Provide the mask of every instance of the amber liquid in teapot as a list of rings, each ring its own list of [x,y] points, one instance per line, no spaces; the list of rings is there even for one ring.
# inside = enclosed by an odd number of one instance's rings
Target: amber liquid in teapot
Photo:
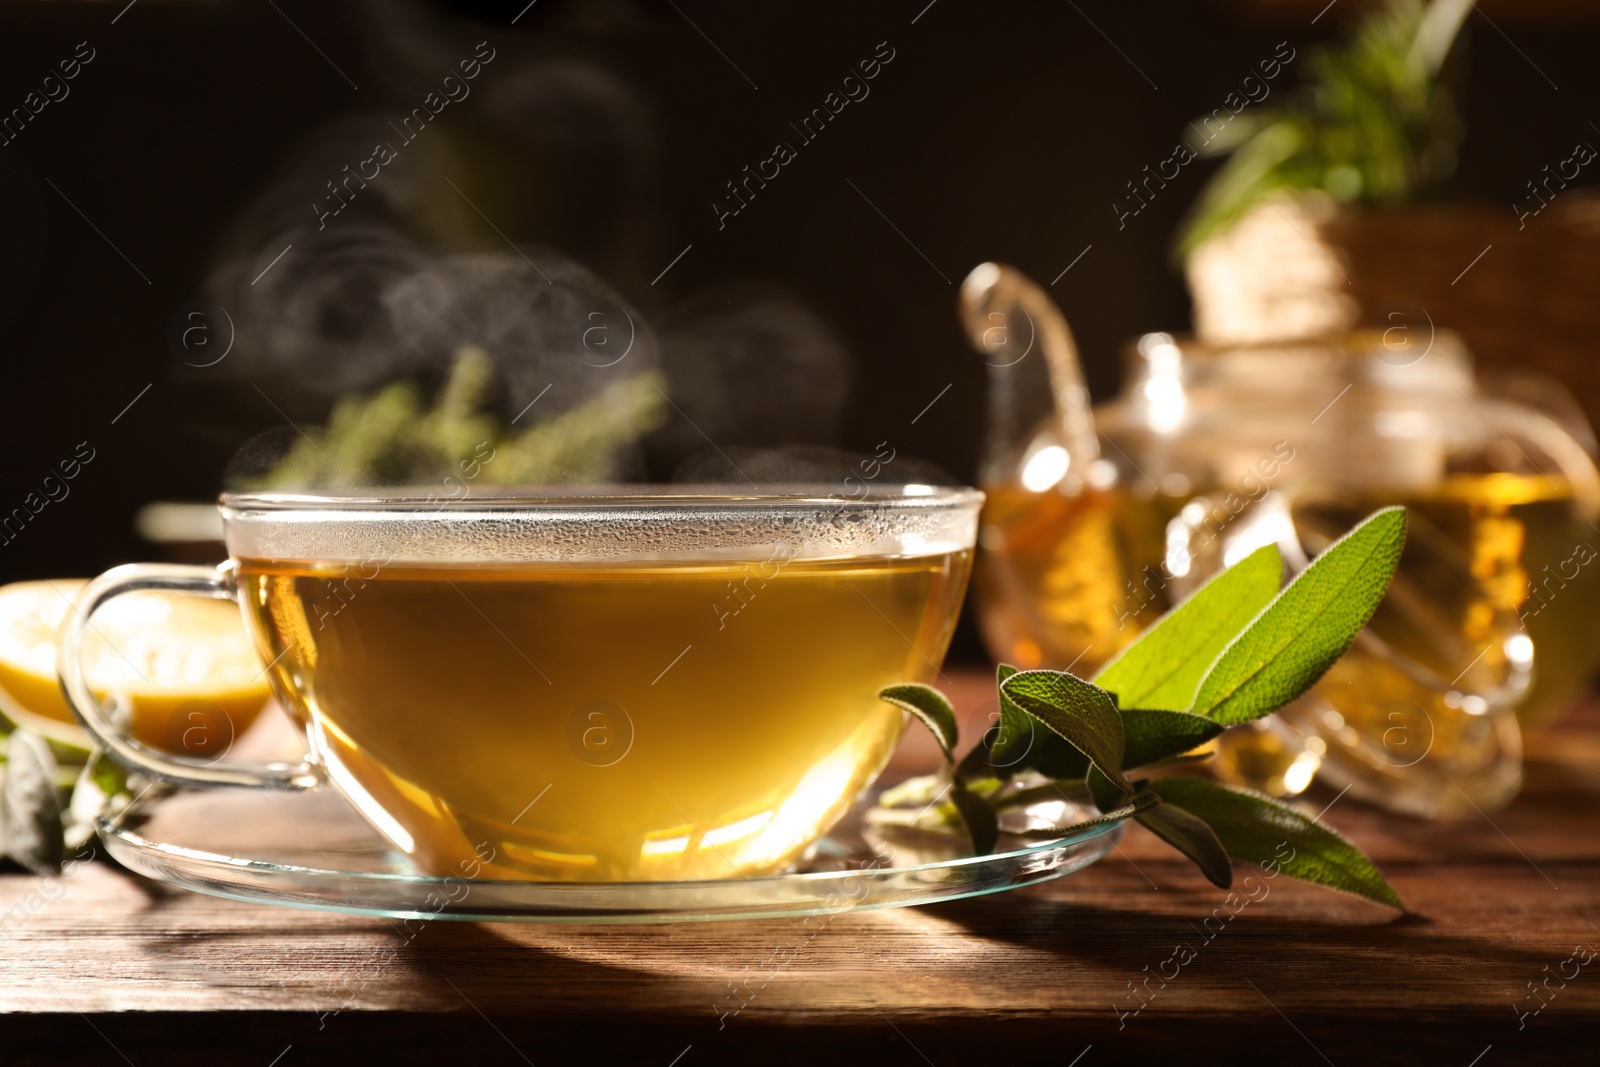
[[[1172,605],[1171,583],[1164,571],[1166,525],[1184,501],[1160,495],[1135,495],[1122,486],[1067,495],[1050,490],[1036,493],[1017,485],[989,485],[979,533],[980,555],[973,580],[980,631],[993,658],[1016,667],[1066,669],[1086,678],[1107,662]]]

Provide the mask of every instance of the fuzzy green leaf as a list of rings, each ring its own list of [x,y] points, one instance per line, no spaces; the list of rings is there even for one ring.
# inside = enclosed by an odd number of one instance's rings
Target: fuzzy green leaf
[[[1232,858],[1262,866],[1272,865],[1289,876],[1353,894],[1405,911],[1404,904],[1373,864],[1358,848],[1334,831],[1265,795],[1224,787],[1204,778],[1172,777],[1153,782],[1149,788],[1164,798],[1163,814],[1179,808],[1201,818],[1210,826]]]
[[[987,855],[993,852],[999,837],[998,816],[991,804],[983,798],[971,792],[958,783],[951,788],[950,798],[966,826],[973,846],[974,855]]]
[[[1133,793],[1137,792],[1139,787],[1129,783],[1126,787],[1114,783],[1092,765],[1085,776],[1085,785],[1097,809],[1103,813],[1115,810],[1123,805]]]
[[[997,669],[997,691],[1000,715],[992,749],[987,756],[989,769],[1001,776],[1015,775],[1031,768],[1053,778],[1083,778],[1089,762],[1078,750],[1050,730],[1041,728],[1038,722],[1024,711],[1001,688],[1007,679],[1019,671],[1011,665],[1000,665]]]
[[[1161,618],[1096,674],[1095,684],[1115,694],[1121,707],[1189,709],[1208,668],[1222,651],[1278,593],[1282,577],[1282,561],[1276,545],[1265,545],[1208,581],[1199,590]]]
[[[1017,672],[1001,684],[1000,691],[1024,712],[1036,719],[1079,750],[1114,783],[1126,792],[1132,791],[1122,773],[1124,750],[1124,729],[1121,715],[1110,695],[1098,687],[1064,672],[1047,670]]]
[[[878,694],[880,698],[912,714],[925,724],[933,734],[947,761],[953,760],[953,753],[959,739],[959,728],[954,710],[947,699],[937,689],[918,683],[903,683],[882,688]]]
[[[1145,709],[1132,709],[1121,712],[1125,738],[1123,770],[1129,771],[1178,757],[1214,738],[1227,729],[1224,724],[1185,712]],[[1041,734],[1041,738],[1048,738],[1051,746],[1031,760],[1034,768],[1049,777],[1059,779],[1078,779],[1088,773],[1091,765],[1088,757],[1053,734]]]
[[[1003,688],[1005,681],[1017,672],[1017,668],[1001,663],[997,668],[997,687],[999,710],[998,729],[989,758],[991,765],[1000,769],[1022,769],[1030,764],[1039,735],[1033,720],[1008,697]]]
[[[1038,741],[1029,761],[1034,769],[1047,777],[1062,780],[1081,779],[1092,766],[1087,756],[1052,732],[1045,730],[1038,730]]]
[[[993,740],[998,733],[997,728],[990,728],[968,751],[960,760],[955,763],[951,777],[958,781],[966,782],[987,777],[1003,776],[1016,768],[1007,768],[997,771],[991,766],[990,759]]]
[[[19,728],[11,734],[6,745],[6,759],[3,782],[0,786],[0,849],[18,863],[37,874],[52,874],[60,870],[64,852],[64,839],[55,761],[48,745],[42,738]]]
[[[1378,606],[1398,563],[1405,539],[1405,509],[1397,507],[1376,512],[1331,546],[1304,571],[1222,652],[1202,681],[1191,711],[1230,725],[1258,719],[1306,692],[1343,654]]]
[[[1048,828],[1011,832],[1007,836],[1036,841],[1048,841],[1067,838],[1092,828],[1117,824],[1159,805],[1162,801],[1157,794],[1150,792],[1140,792],[1131,797],[1126,804],[1081,822],[1062,828]]]
[[[1162,806],[1145,811],[1136,816],[1139,822],[1157,836],[1192,860],[1210,882],[1221,888],[1230,888],[1232,883],[1232,864],[1225,848],[1212,828],[1196,815],[1173,805],[1165,793],[1158,788],[1163,782],[1155,782],[1150,788],[1165,800]]]
[[[1186,712],[1161,710],[1132,709],[1122,712],[1125,733],[1124,770],[1132,770],[1182,755],[1216,737],[1227,728],[1224,724]]]

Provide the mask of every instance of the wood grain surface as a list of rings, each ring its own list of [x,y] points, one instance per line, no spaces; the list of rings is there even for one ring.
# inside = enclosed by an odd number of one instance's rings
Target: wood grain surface
[[[1526,792],[1509,810],[1450,824],[1424,824],[1383,815],[1343,797],[1327,817],[1375,858],[1416,914],[1407,916],[1278,877],[1225,923],[1224,895],[1150,835],[1134,828],[1107,860],[1058,882],[976,900],[815,920],[624,927],[411,923],[236,903],[155,885],[104,863],[83,864],[64,880],[0,874],[0,1057],[10,1062],[295,1064],[360,1056],[415,1062],[481,1057],[485,1063],[702,1063],[860,1061],[939,1065],[1024,1056],[1087,1067],[1181,1053],[1194,1062],[1519,1064],[1567,1052],[1590,1058],[1600,1014],[1600,957],[1580,968],[1574,952],[1599,950],[1600,703],[1590,703],[1529,745]],[[977,724],[992,693],[982,673],[952,674],[957,702]],[[908,738],[891,774],[930,765],[932,747]]]

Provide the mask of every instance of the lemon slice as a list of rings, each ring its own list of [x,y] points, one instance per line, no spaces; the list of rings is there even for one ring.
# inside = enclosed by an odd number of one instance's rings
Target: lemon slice
[[[97,611],[84,641],[83,658],[87,679],[95,694],[129,716],[129,730],[137,740],[161,749],[202,757],[219,757],[256,718],[270,697],[269,685],[235,604],[150,590],[120,595]],[[58,740],[87,748],[90,741],[73,716],[59,688],[56,672],[57,633],[84,579],[63,579],[15,583],[0,588],[0,710],[21,724]]]

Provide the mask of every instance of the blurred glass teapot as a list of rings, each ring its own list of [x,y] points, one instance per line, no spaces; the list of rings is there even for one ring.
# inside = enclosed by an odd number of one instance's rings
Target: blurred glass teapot
[[[1302,341],[1216,347],[1149,333],[1129,349],[1122,393],[1090,411],[1070,333],[1046,294],[1012,269],[985,263],[962,286],[962,318],[990,369],[990,428],[979,481],[988,494],[974,590],[981,628],[993,657],[1019,666],[1069,668],[1086,677],[1203,580],[1264,542],[1278,542],[1291,572],[1368,513],[1388,504],[1405,505],[1411,525],[1407,551],[1385,604],[1353,650],[1304,698],[1254,730],[1231,732],[1213,765],[1222,776],[1284,797],[1302,791],[1318,776],[1396,809],[1431,817],[1502,805],[1520,785],[1520,728],[1547,722],[1569,704],[1600,657],[1600,629],[1588,617],[1600,594],[1593,543],[1600,544],[1600,480],[1592,431],[1559,385],[1528,379],[1486,390],[1454,334],[1400,329]]]

